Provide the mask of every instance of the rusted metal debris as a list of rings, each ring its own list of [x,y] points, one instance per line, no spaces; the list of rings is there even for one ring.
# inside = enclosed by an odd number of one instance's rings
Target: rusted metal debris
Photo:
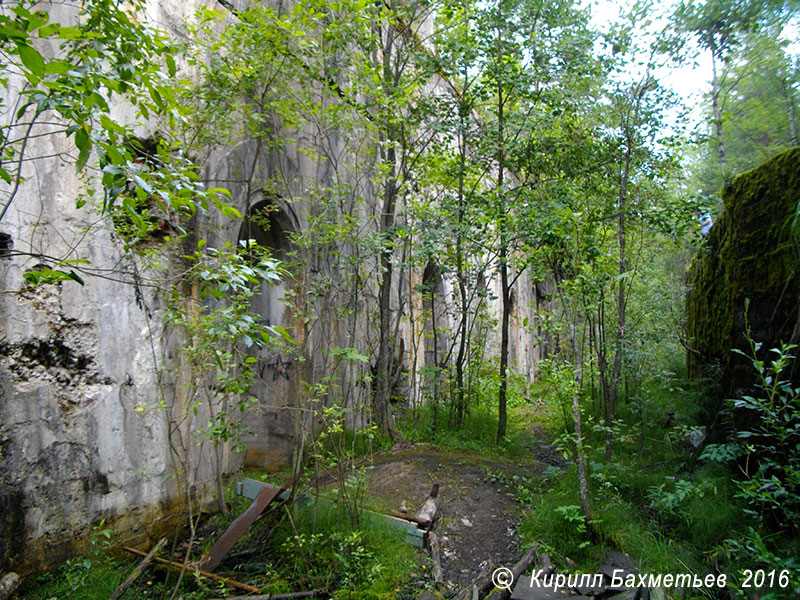
[[[264,486],[259,491],[250,507],[232,522],[228,528],[208,553],[199,561],[198,568],[211,572],[220,564],[227,554],[258,518],[271,502],[295,482],[293,477],[289,482],[278,488],[271,486]]]

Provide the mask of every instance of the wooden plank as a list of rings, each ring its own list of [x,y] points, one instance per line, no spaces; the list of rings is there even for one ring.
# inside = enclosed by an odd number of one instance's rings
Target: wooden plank
[[[167,538],[163,537],[159,541],[141,561],[137,565],[124,582],[119,585],[111,595],[109,600],[118,600],[140,575],[150,563],[155,555],[160,551],[167,542]]]

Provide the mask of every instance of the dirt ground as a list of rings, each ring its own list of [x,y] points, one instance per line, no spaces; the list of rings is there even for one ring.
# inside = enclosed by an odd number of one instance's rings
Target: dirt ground
[[[409,513],[415,513],[435,483],[439,483],[440,514],[433,528],[440,540],[444,578],[451,586],[461,586],[473,581],[489,563],[495,566],[512,566],[521,554],[519,546],[521,541],[517,528],[521,517],[521,507],[503,483],[493,482],[492,474],[518,475],[535,479],[552,462],[548,448],[532,454],[540,458],[520,463],[439,450],[428,444],[416,444],[394,449],[385,455],[378,455],[368,473],[368,502],[386,511],[395,510],[405,501]]]

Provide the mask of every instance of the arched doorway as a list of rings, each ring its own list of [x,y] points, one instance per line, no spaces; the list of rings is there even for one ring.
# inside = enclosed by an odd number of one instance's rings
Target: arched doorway
[[[253,348],[252,353],[257,360],[255,378],[251,386],[251,393],[259,402],[245,420],[248,432],[242,440],[246,449],[244,462],[245,466],[280,468],[291,462],[293,449],[294,425],[291,407],[296,406],[297,382],[297,362],[293,354],[285,348],[277,347]],[[270,201],[261,201],[250,208],[239,232],[239,241],[251,240],[268,249],[273,257],[285,263],[292,248],[291,235],[294,229],[289,218],[278,205]],[[261,281],[251,301],[251,311],[260,317],[259,322],[264,325],[284,327],[288,330],[292,329],[285,301],[288,285],[286,281],[273,282]]]

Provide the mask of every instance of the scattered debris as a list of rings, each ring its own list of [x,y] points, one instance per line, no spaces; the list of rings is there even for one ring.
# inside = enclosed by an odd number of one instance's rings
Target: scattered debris
[[[216,568],[226,555],[258,518],[272,501],[293,484],[295,477],[278,489],[271,486],[265,486],[259,491],[250,507],[232,522],[228,528],[208,553],[200,561],[199,568],[211,572]]]
[[[455,596],[455,600],[479,600],[488,595],[491,590],[495,587],[492,575],[494,570],[494,565],[491,561],[487,561],[483,566],[479,575],[474,581],[460,590]]]
[[[362,510],[360,517],[362,525],[371,524],[385,526],[404,532],[404,541],[418,548],[423,548],[427,531],[419,529],[414,518],[408,515],[400,515],[392,516],[367,510]],[[263,482],[247,478],[236,484],[236,493],[254,500],[263,488],[278,489]],[[308,496],[296,496],[295,500],[300,506],[311,505],[311,500]],[[288,491],[279,493],[278,498],[288,499],[289,495]],[[328,502],[320,498],[316,502],[324,504]]]
[[[433,568],[434,582],[436,587],[439,587],[444,582],[441,563],[440,552],[440,548],[438,538],[434,532],[429,532],[428,539],[429,548],[433,564]]]
[[[523,576],[514,578],[515,584],[513,590],[504,590],[509,596],[501,595],[500,598],[509,598],[513,600],[553,600],[567,598],[571,600],[589,600],[593,599],[612,600],[649,600],[657,598],[663,600],[663,596],[659,595],[660,589],[651,590],[642,586],[634,589],[610,587],[614,576],[624,579],[627,575],[636,573],[636,568],[631,558],[621,553],[613,551],[607,551],[602,565],[597,569],[597,573],[602,575],[603,583],[599,586],[590,585],[573,588],[557,589],[547,586],[531,585],[532,577]],[[544,577],[549,577],[557,570],[552,564],[548,555],[543,553],[540,568],[534,567],[538,580],[544,582]]]
[[[307,591],[290,593],[272,594],[252,596],[247,596],[245,600],[298,600],[308,598],[314,598],[326,596],[328,594],[323,590],[314,590],[312,591]],[[229,597],[225,598],[212,599],[215,600],[239,600],[243,597]]]
[[[261,590],[252,586],[224,577],[205,571],[200,570],[196,567],[187,564],[171,561],[157,557],[153,557],[152,561],[160,565],[177,570],[185,570],[194,572],[204,577],[218,581],[230,586],[234,587],[256,594],[260,594]],[[124,551],[141,556],[146,556],[146,553],[130,547],[123,546]]]
[[[534,544],[514,566],[511,570],[510,581],[519,581],[524,572],[528,570],[536,558],[539,548],[538,544]],[[507,586],[498,597],[498,600],[507,600],[512,597],[511,589]],[[543,564],[545,561],[549,562],[549,557],[545,554],[543,557]]]

